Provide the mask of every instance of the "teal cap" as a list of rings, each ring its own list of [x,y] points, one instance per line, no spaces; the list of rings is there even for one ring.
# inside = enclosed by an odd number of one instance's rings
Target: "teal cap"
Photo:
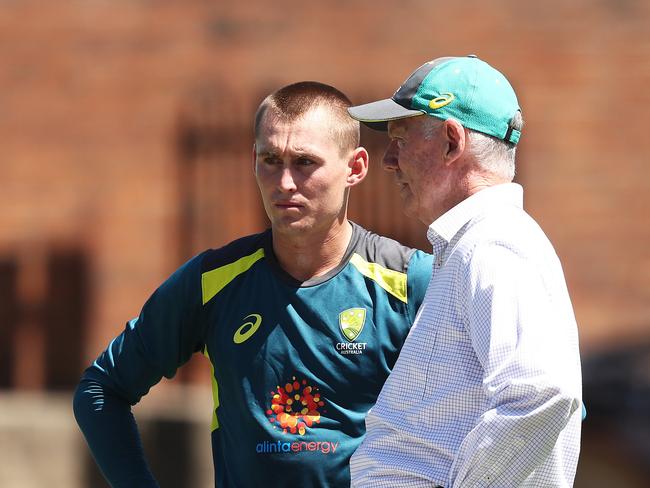
[[[426,114],[444,120],[451,118],[458,120],[464,127],[501,139],[513,144],[517,144],[522,133],[512,126],[516,113],[521,111],[514,90],[504,75],[474,55],[463,57],[449,57],[439,58],[424,64],[409,76],[391,98],[348,108],[351,117],[376,130],[386,130],[388,121]]]

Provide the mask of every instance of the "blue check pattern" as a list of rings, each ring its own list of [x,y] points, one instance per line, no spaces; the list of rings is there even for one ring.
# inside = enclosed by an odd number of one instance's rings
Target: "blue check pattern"
[[[523,189],[512,183],[481,190],[451,209],[430,226],[428,233],[436,257],[426,297],[391,375],[366,419],[367,437],[351,459],[352,487],[569,487],[573,484],[579,453],[582,406],[580,364],[577,327],[560,262],[544,232],[523,209]]]

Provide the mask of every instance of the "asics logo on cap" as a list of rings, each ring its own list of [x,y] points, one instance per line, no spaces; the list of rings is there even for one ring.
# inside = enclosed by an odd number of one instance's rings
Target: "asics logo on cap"
[[[447,105],[453,101],[455,97],[452,93],[442,93],[441,96],[435,98],[429,102],[428,106],[432,109],[438,109]]]

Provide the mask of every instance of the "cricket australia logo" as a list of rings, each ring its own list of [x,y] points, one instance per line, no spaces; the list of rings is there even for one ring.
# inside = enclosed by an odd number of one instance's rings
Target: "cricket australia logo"
[[[336,348],[339,353],[344,355],[353,354],[362,354],[366,347],[367,343],[354,342],[361,333],[365,325],[366,311],[364,308],[351,308],[343,311],[339,314],[339,328],[343,336],[347,342],[341,342],[336,344]]]

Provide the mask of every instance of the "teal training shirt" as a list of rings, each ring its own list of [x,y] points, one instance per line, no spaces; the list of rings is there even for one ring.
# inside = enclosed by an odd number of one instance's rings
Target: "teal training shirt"
[[[271,231],[239,239],[222,248],[201,253],[175,272],[148,300],[138,318],[130,321],[122,334],[116,338],[85,373],[75,395],[75,414],[101,469],[114,486],[157,486],[146,466],[139,443],[110,438],[138,436],[129,409],[163,376],[170,378],[194,352],[203,352],[211,362],[213,397],[212,441],[216,487],[248,486],[307,487],[350,486],[349,459],[364,437],[366,412],[372,407],[393,365],[424,296],[431,275],[432,257],[354,225],[352,237],[342,264],[324,276],[300,283],[283,271],[274,259]],[[128,445],[120,452],[109,445]]]

